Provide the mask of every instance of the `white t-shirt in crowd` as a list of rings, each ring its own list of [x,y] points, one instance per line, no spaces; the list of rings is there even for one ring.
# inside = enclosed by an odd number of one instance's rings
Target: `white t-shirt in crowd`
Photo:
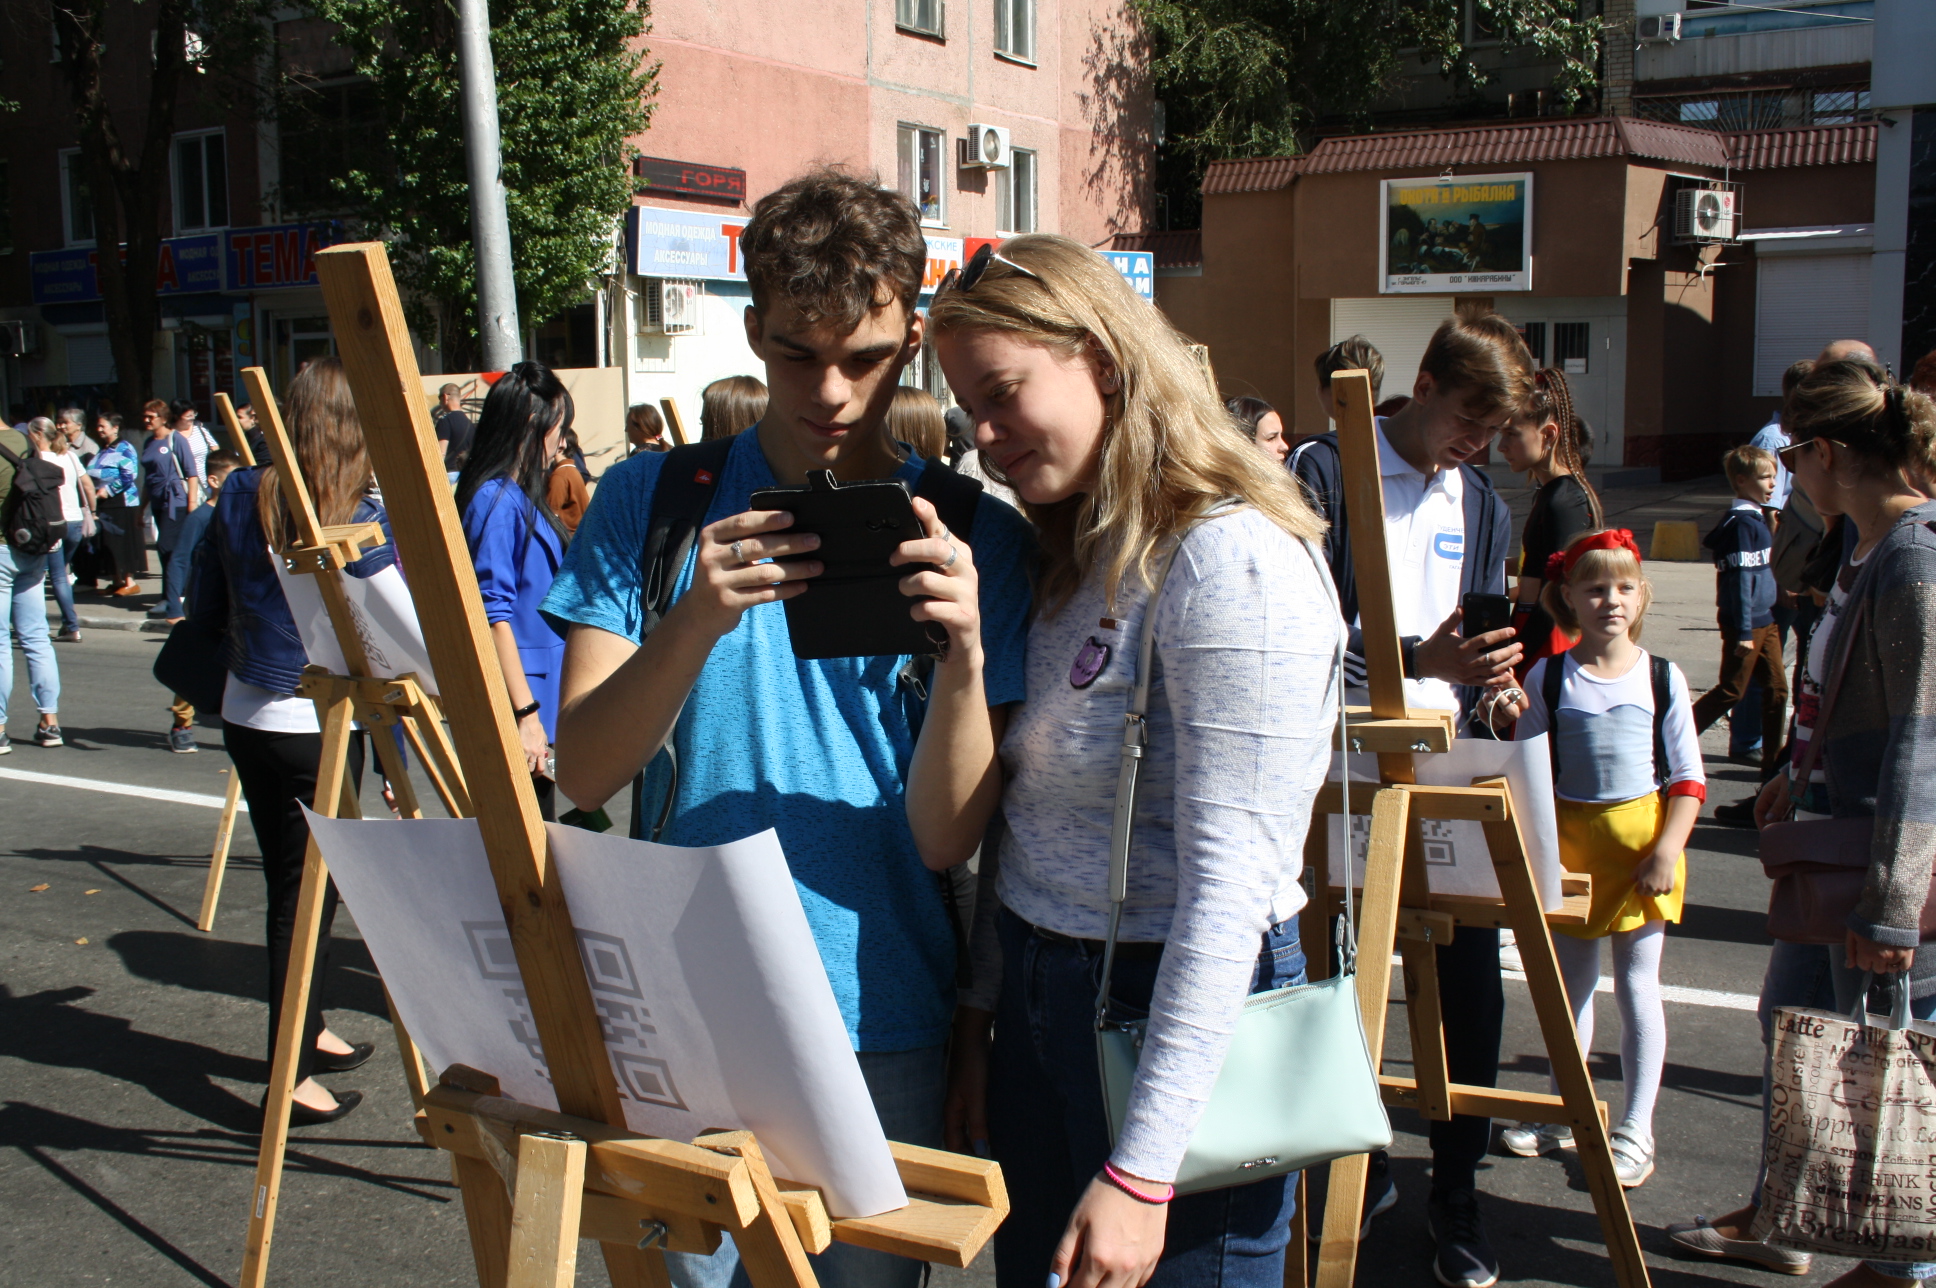
[[[1459,604],[1464,551],[1464,479],[1459,469],[1439,469],[1427,476],[1397,454],[1385,435],[1385,417],[1376,421],[1386,525],[1386,540],[1398,636],[1429,638]],[[1460,703],[1451,684],[1440,679],[1406,679],[1405,694],[1408,706],[1456,711]]]
[[[67,523],[78,523],[84,519],[84,509],[79,488],[79,481],[83,472],[78,455],[74,452],[58,453],[43,451],[38,454],[42,460],[55,464],[62,470],[64,476],[60,492],[63,518]]]

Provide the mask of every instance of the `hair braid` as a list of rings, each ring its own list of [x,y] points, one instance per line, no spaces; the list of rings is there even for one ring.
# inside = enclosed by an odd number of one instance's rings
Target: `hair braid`
[[[1545,367],[1536,373],[1536,402],[1539,412],[1553,419],[1558,429],[1555,451],[1561,465],[1574,476],[1587,495],[1592,522],[1596,529],[1604,526],[1604,513],[1600,499],[1588,480],[1579,450],[1579,422],[1568,382],[1560,369]]]

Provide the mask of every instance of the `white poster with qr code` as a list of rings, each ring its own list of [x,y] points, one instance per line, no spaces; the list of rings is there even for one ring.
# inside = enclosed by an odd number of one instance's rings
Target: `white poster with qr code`
[[[1548,744],[1544,734],[1524,741],[1507,742],[1481,738],[1455,738],[1450,752],[1413,756],[1417,783],[1432,786],[1468,786],[1477,778],[1505,776],[1544,908],[1550,912],[1561,908],[1560,861]],[[1497,899],[1501,894],[1482,826],[1472,821],[1422,819],[1419,823],[1428,884],[1433,893]],[[1362,888],[1368,846],[1371,799],[1379,781],[1376,755],[1352,755],[1351,761],[1352,809],[1350,844],[1355,882]],[[1331,872],[1340,872],[1344,838],[1342,824],[1335,815],[1327,819]],[[1335,752],[1329,780],[1337,782],[1341,774]]]
[[[659,845],[550,824],[550,854],[572,913],[583,963],[631,1130],[684,1141],[711,1129],[754,1130],[776,1175],[820,1187],[835,1218],[874,1215],[906,1206],[906,1197],[775,832],[705,849]],[[475,820],[336,821],[308,813],[313,832],[393,1001],[433,1076],[455,1062],[495,1075],[505,1096],[548,1109],[556,1106],[541,1045]]]

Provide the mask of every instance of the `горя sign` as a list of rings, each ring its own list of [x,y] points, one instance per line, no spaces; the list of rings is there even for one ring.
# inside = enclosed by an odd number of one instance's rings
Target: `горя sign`
[[[1531,290],[1531,173],[1383,180],[1380,226],[1381,293],[1452,293],[1481,289],[1494,292]]]
[[[726,167],[682,162],[638,155],[633,162],[634,175],[639,179],[638,190],[642,192],[662,192],[721,199],[739,202],[744,200],[746,189],[746,171]]]

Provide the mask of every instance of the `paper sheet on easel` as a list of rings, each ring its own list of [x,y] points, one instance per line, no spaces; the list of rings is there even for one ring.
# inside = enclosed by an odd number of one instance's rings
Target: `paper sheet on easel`
[[[439,691],[413,600],[399,568],[394,563],[365,578],[346,572],[341,581],[374,677],[391,679],[414,673],[424,691],[435,695]],[[349,673],[314,574],[288,572],[280,558],[271,558],[309,661],[341,676]]]
[[[1561,869],[1546,735],[1516,743],[1474,738],[1455,738],[1450,752],[1413,756],[1417,783],[1434,786],[1469,786],[1474,778],[1506,776],[1544,908],[1551,913],[1562,907]],[[1434,893],[1497,899],[1501,895],[1482,827],[1476,822],[1452,820],[1421,820],[1428,886]],[[1355,881],[1362,887],[1366,863],[1371,794],[1379,780],[1376,755],[1351,755],[1352,804],[1351,843]],[[1335,816],[1329,821],[1331,869],[1338,872],[1342,851],[1342,828]],[[1339,756],[1334,753],[1330,781],[1340,781]]]
[[[775,833],[770,831],[725,846],[689,849],[605,836],[555,824],[549,826],[551,853],[574,917],[581,952],[632,1130],[684,1141],[713,1128],[754,1130],[776,1175],[822,1187],[832,1216],[868,1216],[905,1206],[907,1201]],[[557,1105],[475,820],[349,821],[309,816],[315,836],[406,1026],[434,1074],[454,1062],[491,1072],[513,1099],[548,1108]]]

